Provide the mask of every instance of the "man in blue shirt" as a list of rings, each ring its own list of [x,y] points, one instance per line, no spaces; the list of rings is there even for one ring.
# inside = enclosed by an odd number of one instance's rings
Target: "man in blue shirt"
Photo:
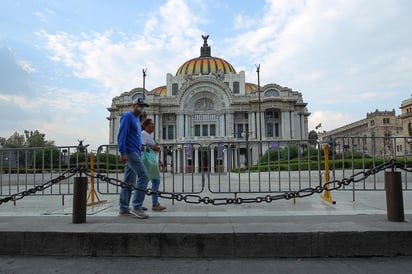
[[[118,136],[118,146],[120,154],[120,161],[126,164],[125,167],[124,182],[142,190],[137,190],[133,191],[133,196],[132,201],[133,209],[129,208],[130,199],[132,193],[130,189],[123,187],[120,191],[120,199],[119,204],[120,208],[119,213],[121,216],[128,215],[132,215],[142,219],[148,218],[148,215],[144,212],[143,205],[145,197],[145,192],[149,179],[145,168],[141,159],[141,148],[142,146],[140,116],[144,113],[144,107],[149,107],[142,98],[138,98],[133,101],[131,111],[124,113],[120,120],[120,126]],[[137,185],[136,182],[136,176],[137,178]]]

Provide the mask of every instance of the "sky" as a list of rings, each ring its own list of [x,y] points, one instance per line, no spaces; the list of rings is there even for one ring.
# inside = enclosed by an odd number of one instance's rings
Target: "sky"
[[[200,35],[209,35],[208,43],[212,49],[212,56],[223,58],[234,66],[237,72],[245,70],[246,82],[257,84],[256,65],[260,65],[260,86],[273,83],[301,92],[309,112],[309,131],[321,124],[321,131],[327,131],[366,118],[367,113],[388,110],[399,114],[402,101],[410,98],[412,91],[412,1],[408,0],[177,0],[0,0],[0,137],[9,138],[15,131],[22,135],[25,130],[38,130],[58,146],[77,145],[80,139],[94,149],[109,142],[108,110],[114,97],[134,88],[143,86],[142,69],[147,69],[145,86],[148,91],[166,84],[166,73],[174,74],[185,61],[199,56],[203,40]]]

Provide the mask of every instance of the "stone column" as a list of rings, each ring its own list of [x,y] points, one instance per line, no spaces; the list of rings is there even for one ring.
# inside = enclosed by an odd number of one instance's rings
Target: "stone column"
[[[224,116],[222,113],[217,120],[218,120],[218,124],[217,128],[219,128],[219,132],[217,132],[216,136],[224,137],[225,135],[225,121]]]
[[[194,172],[198,172],[199,168],[199,157],[198,155],[199,151],[197,147],[195,147],[193,152],[194,154],[193,153],[192,158],[194,162],[194,166],[195,170]]]
[[[159,142],[162,142],[163,141],[162,136],[162,116],[160,115],[158,115],[157,123],[155,124],[156,130],[155,132],[157,132],[156,137]]]
[[[254,132],[254,135],[257,140],[258,136],[258,125],[257,112],[253,112],[252,115],[252,123],[249,123],[251,126],[252,127],[248,130],[251,132]],[[250,122],[250,118],[249,121]]]
[[[215,173],[215,161],[214,146],[210,146],[210,173]]]
[[[282,111],[281,114],[281,125],[282,133],[281,135],[282,139],[289,139],[291,138],[290,133],[290,125],[289,112],[285,111]]]
[[[188,116],[189,115],[185,114],[183,116],[184,123],[183,121],[184,128],[183,137],[185,137],[190,136],[189,132],[188,121]]]
[[[113,117],[111,117],[109,121],[109,127],[110,131],[108,132],[110,132],[109,137],[109,144],[115,144],[114,132],[115,128],[114,129],[115,125],[115,118]]]
[[[225,167],[225,171],[228,172],[230,172],[229,162],[228,159],[228,147],[226,147],[224,148],[223,159],[223,163]]]
[[[233,117],[233,113],[227,113],[226,116],[226,130],[227,136],[234,136],[233,128],[234,124]]]
[[[181,140],[183,138],[184,134],[184,119],[183,114],[177,114],[177,120],[176,124],[177,130],[177,134],[176,138],[177,140]]]
[[[265,112],[266,111],[262,110],[260,116],[261,114],[261,123],[262,129],[260,133],[259,134],[261,133],[262,134],[261,138],[263,141],[264,139],[265,141],[266,131],[265,114],[264,116]]]
[[[291,134],[291,139],[292,139],[296,138],[297,134],[296,133],[296,127],[295,127],[297,120],[296,113],[293,111],[289,111],[290,121],[290,132],[291,130],[290,136]]]

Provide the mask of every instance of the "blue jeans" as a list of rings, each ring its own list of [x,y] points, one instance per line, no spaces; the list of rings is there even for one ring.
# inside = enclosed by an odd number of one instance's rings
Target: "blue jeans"
[[[158,196],[159,195],[153,194],[159,190],[160,182],[160,178],[156,178],[158,179],[151,179],[152,185],[152,192],[153,190],[152,199],[152,204],[155,205],[158,203]]]
[[[149,179],[147,173],[140,156],[136,153],[127,153],[127,162],[125,166],[124,182],[137,188],[146,190]],[[129,188],[124,188],[122,187],[120,191],[120,201],[119,199],[120,210],[128,210],[129,208],[130,200],[132,192]],[[145,198],[146,192],[134,190],[132,202],[133,208],[137,209],[142,207]],[[136,184],[136,177],[138,178]]]

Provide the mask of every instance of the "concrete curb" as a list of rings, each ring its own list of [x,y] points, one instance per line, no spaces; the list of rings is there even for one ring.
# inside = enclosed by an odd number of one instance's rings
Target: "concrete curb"
[[[346,216],[275,217],[253,217],[197,218],[193,217],[167,218],[156,217],[146,220],[124,217],[99,217],[89,218],[88,222],[83,224],[71,224],[71,217],[1,217],[0,222],[0,255],[106,256],[121,257],[125,256],[140,257],[211,258],[277,258],[322,257],[395,256],[412,256],[412,222],[388,222],[383,215],[370,215],[364,216],[352,215]]]

